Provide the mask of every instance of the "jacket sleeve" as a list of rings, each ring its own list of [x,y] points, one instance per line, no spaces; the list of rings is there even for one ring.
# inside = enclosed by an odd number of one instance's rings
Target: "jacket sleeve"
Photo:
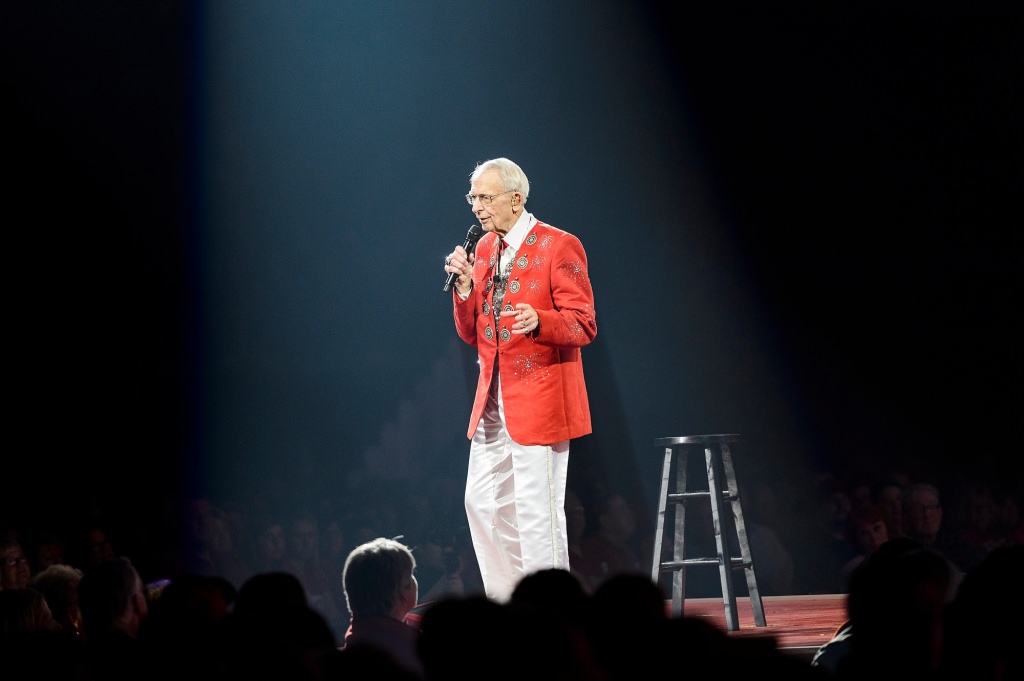
[[[537,331],[530,336],[536,341],[555,346],[568,347],[581,347],[590,343],[596,336],[597,330],[593,291],[589,277],[586,253],[579,239],[573,235],[566,233],[556,241],[552,255],[550,280],[553,309],[537,309],[540,322]]]

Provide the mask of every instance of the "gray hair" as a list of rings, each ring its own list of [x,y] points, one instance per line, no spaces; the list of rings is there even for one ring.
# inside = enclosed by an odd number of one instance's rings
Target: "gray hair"
[[[522,194],[524,204],[529,196],[530,183],[520,166],[507,158],[501,157],[479,163],[469,177],[471,183],[477,179],[484,173],[491,170],[497,170],[502,187],[506,190],[515,191]]]
[[[347,556],[343,570],[343,585],[349,611],[354,615],[363,614],[388,615],[397,602],[401,589],[411,581],[416,562],[411,550],[405,545],[395,540],[381,537],[357,546]]]

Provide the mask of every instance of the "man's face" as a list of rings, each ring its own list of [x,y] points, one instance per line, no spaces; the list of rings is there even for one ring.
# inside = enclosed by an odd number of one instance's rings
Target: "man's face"
[[[916,534],[927,537],[933,537],[937,535],[941,526],[942,518],[942,508],[937,497],[930,494],[920,493],[914,498],[910,500],[906,507],[907,512],[907,520],[912,531]]]
[[[887,525],[882,521],[878,520],[863,524],[857,529],[855,538],[863,553],[868,555],[874,552],[884,543],[888,540]]]
[[[0,587],[15,588],[28,586],[31,578],[31,568],[28,560],[20,546],[8,546],[0,556]]]
[[[518,217],[513,211],[513,202],[518,206],[521,196],[516,192],[509,192],[501,186],[498,170],[489,170],[482,174],[472,183],[470,193],[477,196],[482,195],[488,196],[495,195],[490,205],[486,205],[484,200],[477,198],[472,205],[472,211],[479,221],[483,229],[488,232],[494,232],[501,236],[507,234],[514,225]]]

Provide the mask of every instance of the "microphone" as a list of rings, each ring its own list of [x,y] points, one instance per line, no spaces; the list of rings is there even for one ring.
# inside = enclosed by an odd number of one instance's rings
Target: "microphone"
[[[470,227],[463,245],[464,250],[469,254],[474,250],[477,243],[484,233],[483,229],[477,223]],[[453,272],[449,274],[443,290],[445,292],[449,291],[458,275],[457,273]]]

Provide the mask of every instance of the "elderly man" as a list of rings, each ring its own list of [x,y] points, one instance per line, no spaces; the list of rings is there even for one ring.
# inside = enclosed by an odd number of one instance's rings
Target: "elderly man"
[[[524,575],[548,568],[570,569],[564,504],[570,440],[591,433],[592,425],[580,351],[597,333],[593,295],[584,248],[576,236],[542,222],[525,210],[531,184],[520,167],[509,159],[499,158],[480,163],[470,175],[471,189],[466,198],[485,233],[472,254],[460,245],[446,258],[445,271],[456,276],[453,292],[454,318],[458,336],[478,350],[479,377],[468,430],[471,441],[465,500],[471,535],[487,596],[505,602]]]

